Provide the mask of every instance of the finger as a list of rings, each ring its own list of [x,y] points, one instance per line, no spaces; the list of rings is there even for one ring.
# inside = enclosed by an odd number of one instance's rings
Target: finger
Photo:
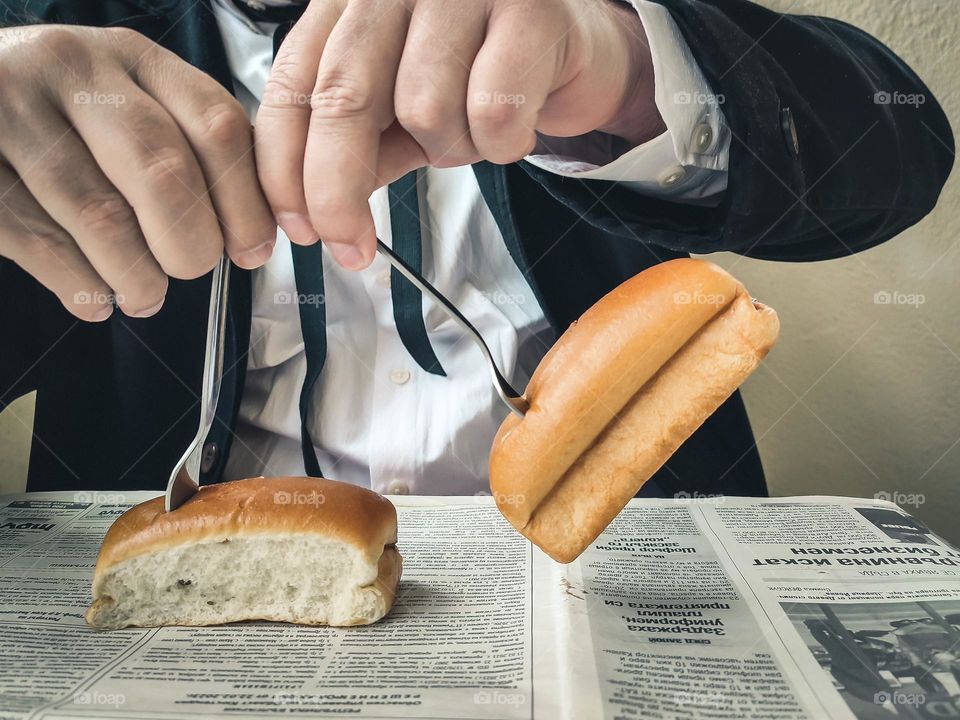
[[[486,29],[485,4],[474,2],[452,4],[444,0],[420,0],[412,16],[397,76],[394,103],[398,120],[424,150],[431,166],[448,167],[469,164],[480,159],[471,138],[467,117],[467,93],[471,67],[484,39]]]
[[[524,3],[516,3],[494,13],[490,20],[487,36],[472,67],[467,98],[467,110],[473,142],[482,157],[496,163],[507,163],[519,160],[535,147],[537,117],[549,94],[562,81],[559,76],[565,36],[561,26],[545,12],[534,18],[534,6]]]
[[[372,260],[375,249],[375,228],[368,201],[374,189],[382,184],[376,175],[380,137],[393,121],[394,83],[410,15],[405,5],[394,0],[364,0],[351,3],[331,33],[321,59],[312,101],[313,109],[305,153],[304,180],[308,208],[314,227],[340,264],[350,269],[366,267]]]
[[[133,77],[141,87],[167,110],[185,137],[199,163],[219,221],[227,253],[241,267],[252,269],[265,263],[271,256],[276,239],[276,227],[269,206],[258,181],[253,148],[252,129],[243,108],[226,90],[207,75],[184,62],[162,47],[153,44],[133,67]]]
[[[208,273],[222,256],[224,245],[217,218],[208,194],[205,178],[189,144],[174,121],[162,106],[140,88],[124,73],[113,79],[105,69],[101,74],[100,89],[95,97],[103,98],[102,102],[77,103],[71,99],[77,91],[67,90],[64,107],[68,117],[107,178],[122,194],[133,209],[150,250],[168,276],[183,279],[192,279]]]
[[[304,190],[304,159],[311,112],[310,98],[316,81],[317,70],[328,37],[340,14],[333,3],[310,3],[303,16],[291,30],[278,51],[257,112],[255,135],[255,149],[259,178],[277,222],[294,244],[309,245],[318,241],[319,237],[310,220]]]
[[[20,177],[25,190],[42,205],[52,224],[59,226],[59,232],[72,238],[69,244],[85,256],[84,265],[89,264],[116,297],[117,304],[125,314],[136,317],[145,317],[155,314],[163,304],[167,289],[167,276],[151,253],[140,231],[136,215],[122,194],[107,179],[81,139],[52,106],[40,106],[29,125],[18,124],[16,142],[0,139],[0,148]],[[57,235],[51,229],[44,229],[45,236]],[[57,236],[51,243],[62,245]],[[73,252],[72,248],[60,253]]]
[[[376,189],[388,184],[414,170],[427,166],[429,162],[422,148],[417,142],[396,120],[380,137],[380,147],[376,175],[379,183]]]
[[[9,259],[54,293],[68,311],[80,319],[88,321],[103,321],[112,314],[111,289],[100,277],[69,235],[51,219],[10,167],[0,164],[0,255]]]

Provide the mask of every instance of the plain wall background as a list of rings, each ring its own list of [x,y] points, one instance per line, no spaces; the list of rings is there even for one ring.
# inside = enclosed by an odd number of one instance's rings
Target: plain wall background
[[[960,279],[960,183],[955,170],[934,213],[899,237],[875,249],[844,260],[794,265],[754,261],[726,254],[712,257],[742,280],[754,295],[779,310],[783,329],[780,344],[743,390],[773,494],[837,494],[872,497],[879,493],[900,494],[906,508],[956,543],[960,538],[960,362],[960,289],[956,280]],[[763,0],[778,11],[838,17],[866,29],[902,56],[927,83],[956,127],[960,127],[960,73],[956,70],[960,32],[960,3],[953,0]],[[0,493],[23,488],[32,419],[32,398],[27,398],[0,415]],[[875,293],[922,294],[923,304],[875,304]]]

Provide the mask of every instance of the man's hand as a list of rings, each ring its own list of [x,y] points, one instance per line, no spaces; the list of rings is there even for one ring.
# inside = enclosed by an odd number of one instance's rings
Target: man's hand
[[[367,200],[375,189],[420,166],[448,167],[486,160],[501,164],[519,160],[535,147],[537,131],[553,136],[574,136],[601,129],[638,144],[664,129],[655,105],[650,58],[641,22],[633,9],[603,0],[314,0],[287,37],[277,56],[257,117],[256,150],[261,182],[280,225],[295,243],[309,244],[321,237],[342,265],[357,270],[373,259],[375,231]]]
[[[81,319],[99,321],[113,313],[113,299],[125,314],[141,318],[156,313],[165,299],[169,278],[192,279],[211,271],[225,249],[239,266],[250,268],[263,264],[272,252],[276,228],[257,180],[249,122],[239,104],[214,80],[132,30],[60,26],[0,29],[0,255],[10,259],[55,293],[68,310]]]

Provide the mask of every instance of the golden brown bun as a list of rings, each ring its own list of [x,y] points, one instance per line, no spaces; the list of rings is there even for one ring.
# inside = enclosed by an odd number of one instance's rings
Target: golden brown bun
[[[96,627],[211,624],[246,619],[270,619],[304,623],[345,625],[374,622],[392,606],[403,562],[396,548],[397,520],[395,507],[379,494],[361,487],[324,479],[302,478],[257,478],[206,486],[175,511],[166,513],[162,496],[134,506],[115,521],[104,538],[94,574],[93,593],[95,601],[86,617]],[[288,587],[295,600],[288,603],[278,587]]]
[[[721,268],[703,260],[679,259],[657,265],[621,284],[593,306],[563,334],[538,367],[524,393],[531,406],[524,419],[510,414],[497,432],[490,458],[490,486],[502,513],[519,530],[558,562],[571,562],[595,539],[650,477],[754,370],[776,340],[780,326],[775,311],[752,301],[743,286]]]
[[[295,477],[265,479],[261,477],[206,486],[174,512],[165,513],[163,496],[142,503],[125,512],[110,528],[104,539],[97,562],[95,575],[102,573],[106,568],[134,556],[191,542],[201,542],[206,539],[257,533],[317,533],[336,538],[361,548],[369,557],[379,558],[385,545],[397,543],[396,511],[392,503],[373,491],[354,485],[326,479]]]

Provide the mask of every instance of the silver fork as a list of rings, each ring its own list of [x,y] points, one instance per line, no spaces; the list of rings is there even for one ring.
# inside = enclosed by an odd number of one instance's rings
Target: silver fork
[[[224,255],[213,272],[212,278],[201,394],[200,422],[197,434],[172,472],[166,488],[165,501],[165,512],[175,510],[198,491],[203,443],[213,424],[222,379],[230,267],[229,259]]]
[[[453,304],[379,239],[377,239],[377,249],[399,272],[436,303],[467,333],[480,349],[487,363],[497,393],[504,403],[516,414],[523,417],[529,408],[529,402],[509,384],[500,371],[488,347],[482,337],[472,324],[465,318]]]

